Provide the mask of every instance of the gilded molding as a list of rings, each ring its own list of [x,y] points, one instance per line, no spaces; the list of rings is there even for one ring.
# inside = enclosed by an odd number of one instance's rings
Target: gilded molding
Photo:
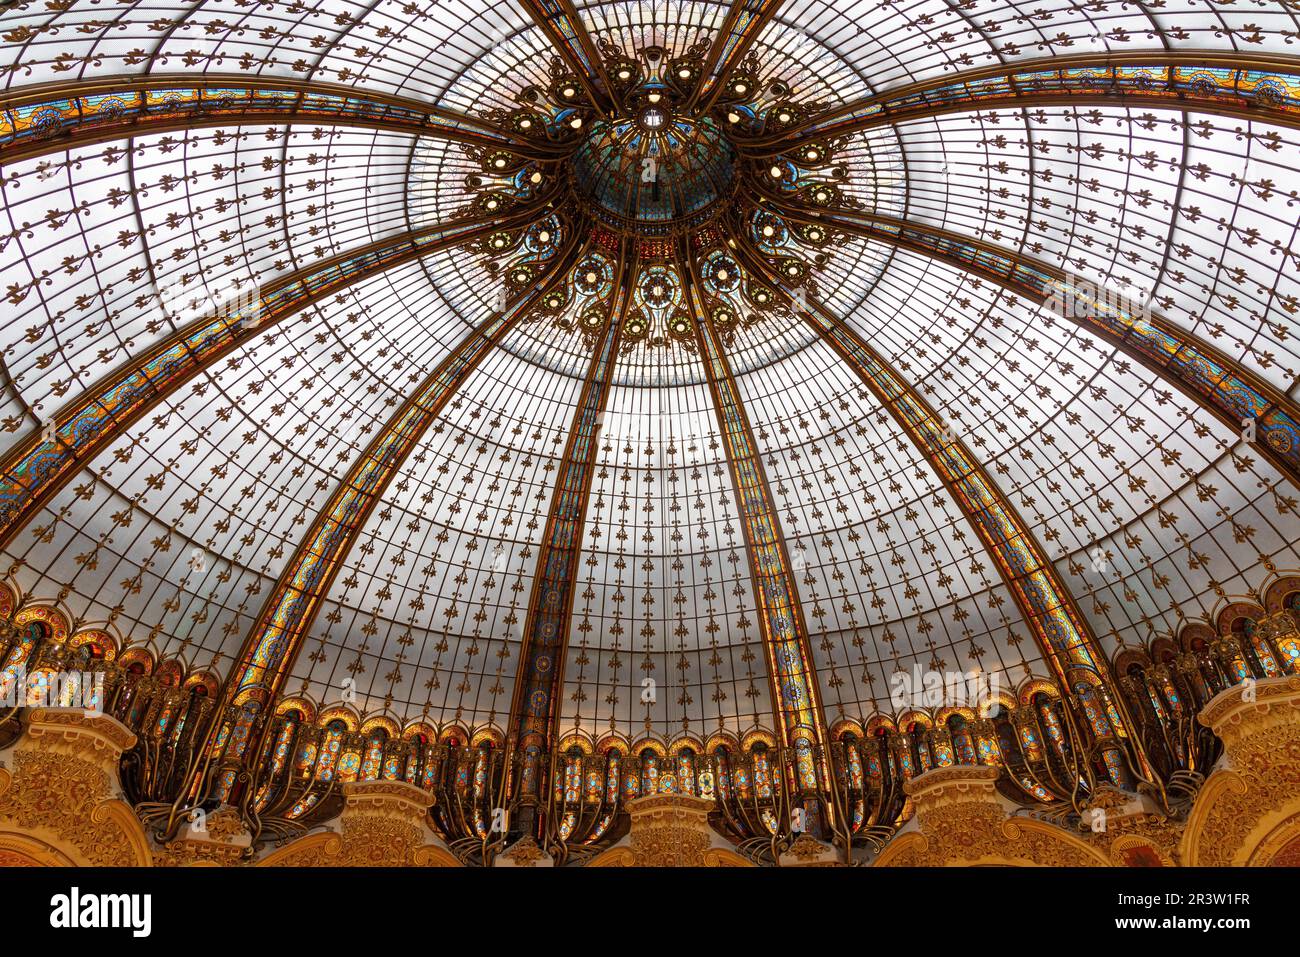
[[[1188,819],[1180,846],[1180,862],[1188,866],[1239,866],[1264,861],[1257,849],[1268,840],[1275,844],[1300,812],[1300,675],[1257,680],[1246,694],[1243,684],[1229,688],[1210,701],[1198,718],[1220,736],[1225,746],[1224,756],[1199,793]]]
[[[627,805],[631,824],[628,838],[593,859],[587,866],[601,867],[618,866],[684,866],[689,867],[754,866],[730,848],[714,846],[721,841],[708,823],[708,815],[714,806],[713,801],[682,794],[658,794],[632,800]]]
[[[114,718],[77,709],[33,709],[27,716],[26,732],[13,751],[13,766],[0,782],[0,846],[22,854],[44,848],[37,856],[51,862],[57,855],[78,866],[147,867],[153,860],[147,836],[130,806],[121,799],[116,766],[124,749],[133,745],[136,737]]]
[[[1014,866],[1109,866],[1109,859],[1082,839],[1059,827],[1030,818],[1010,816],[1015,806],[998,794],[994,785],[1002,770],[995,767],[961,765],[933,769],[906,783],[905,789],[917,806],[915,823],[897,835],[874,862],[874,866],[960,866],[1000,864]]]
[[[460,866],[453,854],[432,841],[424,821],[430,798],[425,791],[404,781],[351,781],[343,786],[345,801],[343,810],[332,826],[338,829],[301,837],[274,851],[258,862],[259,866],[382,866]]]

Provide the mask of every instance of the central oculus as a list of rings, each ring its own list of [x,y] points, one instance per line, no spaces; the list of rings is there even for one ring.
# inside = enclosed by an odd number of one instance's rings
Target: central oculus
[[[591,122],[589,135],[571,157],[571,170],[577,194],[589,204],[592,213],[611,226],[645,236],[667,236],[697,227],[713,218],[723,198],[730,195],[734,179],[732,147],[711,117],[692,118],[674,114],[668,106],[653,101],[634,114]]]

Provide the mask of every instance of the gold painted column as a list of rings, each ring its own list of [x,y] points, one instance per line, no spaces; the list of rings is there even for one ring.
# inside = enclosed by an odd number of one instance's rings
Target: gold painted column
[[[150,846],[143,828],[129,804],[124,801],[118,777],[118,766],[122,753],[135,745],[136,736],[114,717],[77,708],[34,708],[25,714],[25,731],[10,752],[2,755],[8,768],[0,768],[0,864],[26,863],[53,866],[92,866],[125,867],[148,866],[153,862]]]
[[[801,805],[810,818],[808,830],[824,836],[834,811],[824,799],[828,757],[828,739],[808,633],[790,563],[752,429],[736,383],[717,334],[698,297],[698,277],[692,265],[691,288],[687,290],[701,361],[705,369],[734,485],[757,603],[774,709],[783,747],[792,753],[794,775],[792,804]],[[781,781],[789,780],[786,766],[780,767]],[[683,261],[690,263],[689,255],[683,251]]]
[[[1108,866],[1107,857],[1077,834],[1030,817],[1012,817],[1017,806],[997,791],[994,783],[1002,772],[998,767],[957,765],[933,769],[906,783],[905,788],[915,803],[916,817],[883,849],[873,866],[1036,866]]]
[[[630,829],[628,837],[591,861],[587,866],[596,867],[640,866],[657,867],[747,867],[754,865],[736,852],[709,826],[708,813],[715,808],[715,801],[678,793],[645,796],[628,802]]]
[[[431,798],[422,788],[406,782],[385,780],[349,781],[343,785],[344,806],[338,818],[328,825],[329,830],[299,838],[261,860],[258,866],[326,866],[330,867],[461,866],[427,827],[425,819]]]
[[[1228,688],[1209,701],[1197,719],[1222,739],[1225,753],[1197,795],[1180,845],[1181,863],[1187,866],[1263,866],[1281,857],[1293,864],[1300,860],[1300,674],[1245,682]]]

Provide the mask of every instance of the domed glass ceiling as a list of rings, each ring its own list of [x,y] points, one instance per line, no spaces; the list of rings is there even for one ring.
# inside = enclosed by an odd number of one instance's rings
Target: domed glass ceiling
[[[1030,295],[1026,268],[1124,293],[1283,411],[1297,401],[1297,133],[1287,70],[1300,22],[1284,3],[1057,4],[788,2],[744,8],[763,23],[735,58],[712,42],[733,23],[727,3],[578,3],[600,65],[578,74],[525,4],[372,2],[74,2],[54,8],[28,2],[4,10],[3,249],[3,424],[10,475],[22,449],[81,443],[62,417],[98,386],[207,314],[303,283],[302,303],[210,360],[197,340],[177,353],[196,370],[176,387],[142,386],[142,411],[113,419],[9,525],[5,573],[23,595],[222,678],[268,618],[269,601],[386,429],[413,429],[368,506],[346,513],[346,551],[319,577],[279,689],[324,703],[355,690],[357,711],[469,727],[507,724],[543,629],[549,555],[563,581],[554,702],[559,732],[705,735],[775,726],[768,589],[743,462],[757,462],[826,723],[890,710],[889,675],[912,667],[997,670],[1011,683],[1051,672],[1014,582],[971,519],[969,487],[953,478],[844,352],[860,342],[936,414],[1039,549],[1104,654],[1168,633],[1297,561],[1296,472],[1262,416],[1256,434],[1221,386],[1181,387],[1173,359],[1154,372],[1135,331],[1113,336]],[[514,309],[429,415],[428,382],[486,325]],[[461,138],[409,128],[393,116],[414,104],[472,118]],[[191,88],[218,91],[172,123],[129,97]],[[1087,77],[1115,65],[1188,73],[1159,83]],[[62,105],[54,128],[22,112],[38,87]],[[68,84],[121,101],[91,121],[92,101],[68,107]],[[348,116],[347,97],[385,103],[383,122]],[[346,282],[329,283],[361,251],[376,258]],[[458,243],[427,238],[455,223],[479,232]],[[574,524],[564,552],[552,538],[559,514]],[[1253,92],[1264,77],[1280,77],[1280,93]]]

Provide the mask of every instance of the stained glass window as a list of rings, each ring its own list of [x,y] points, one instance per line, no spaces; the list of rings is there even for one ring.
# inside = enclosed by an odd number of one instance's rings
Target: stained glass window
[[[1295,11],[1277,2],[1043,5],[803,0],[740,16],[758,32],[716,50],[717,90],[688,92],[730,7],[693,1],[565,4],[557,36],[521,8],[470,0],[434,10],[400,0],[237,0],[3,3],[7,133],[0,128],[3,369],[0,530],[5,559],[0,697],[27,667],[32,689],[78,693],[41,655],[90,633],[72,668],[112,647],[148,660],[114,712],[152,747],[200,729],[223,768],[215,796],[235,801],[247,760],[295,784],[402,779],[484,805],[500,781],[531,806],[563,805],[584,840],[595,806],[666,792],[767,802],[784,790],[882,792],[939,767],[1089,764],[1090,774],[1126,785],[1134,754],[1230,683],[1300,672],[1300,555],[1296,222]],[[970,702],[899,706],[888,691],[897,677],[967,670],[1003,679],[1021,708],[989,725]],[[1193,735],[1179,734],[1151,766],[1200,767]],[[590,59],[586,35],[629,73],[617,96]],[[1136,659],[1132,693],[1112,684],[1106,665]],[[291,722],[273,723],[290,691],[310,704]],[[835,728],[852,727],[840,768],[829,766]]]
[[[345,722],[340,719],[335,719],[326,725],[326,731],[321,745],[319,759],[316,763],[317,776],[320,781],[327,782],[333,779],[340,756],[343,740],[347,727]]]
[[[677,777],[679,787],[682,793],[694,795],[696,791],[695,758],[693,752],[688,748],[679,753],[677,757]]]

